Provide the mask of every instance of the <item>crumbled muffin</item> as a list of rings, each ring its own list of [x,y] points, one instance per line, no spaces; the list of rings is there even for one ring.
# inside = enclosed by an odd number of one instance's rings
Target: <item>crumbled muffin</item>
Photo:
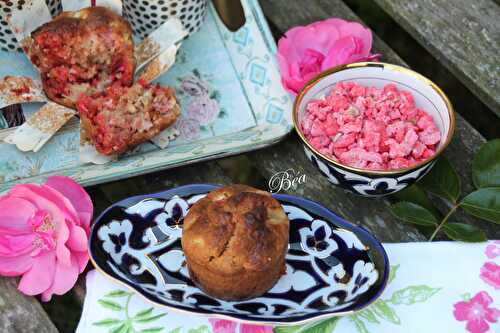
[[[197,285],[209,295],[223,300],[243,300],[257,297],[271,289],[285,271],[285,256],[288,248],[289,232],[289,221],[280,203],[267,192],[242,185],[233,185],[213,191],[190,208],[184,222],[182,244],[191,278]]]
[[[64,12],[51,21],[39,27],[23,45],[25,50],[32,62],[40,71],[44,90],[47,96],[54,101],[71,108],[75,108],[78,98],[83,94],[90,95],[103,90],[113,84],[129,86],[133,83],[133,77],[135,69],[134,47],[131,28],[128,22],[112,11],[103,7],[93,7],[74,12]]]
[[[116,86],[109,87],[105,92],[91,96],[82,95],[78,101],[77,108],[80,114],[82,130],[90,139],[100,153],[106,155],[122,154],[135,146],[145,142],[173,124],[180,115],[180,108],[175,97],[175,93],[172,88],[149,84],[137,83],[130,87]]]

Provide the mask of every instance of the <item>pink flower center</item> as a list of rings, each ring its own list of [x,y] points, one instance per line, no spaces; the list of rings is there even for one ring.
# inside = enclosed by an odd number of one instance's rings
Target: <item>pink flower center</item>
[[[315,50],[311,49],[306,49],[304,56],[300,63],[300,72],[303,77],[309,74],[318,74],[321,70],[321,66],[325,58],[323,54]]]
[[[49,251],[54,250],[56,246],[56,240],[55,225],[49,213],[45,211],[41,210],[36,212],[34,216],[29,220],[29,223],[35,236],[33,243],[34,248],[31,254],[32,256],[36,256],[42,253]]]
[[[482,319],[485,315],[485,310],[484,308],[481,304],[477,303],[476,303],[471,306],[471,307],[468,314],[469,320],[473,320]]]

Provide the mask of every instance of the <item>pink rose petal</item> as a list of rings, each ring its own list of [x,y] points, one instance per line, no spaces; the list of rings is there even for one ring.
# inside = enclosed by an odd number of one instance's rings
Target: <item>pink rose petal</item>
[[[13,233],[26,233],[31,232],[31,228],[25,223],[29,218],[35,214],[36,208],[31,202],[22,198],[7,196],[3,197],[0,197],[0,233],[6,232]],[[15,210],[11,209],[16,206]]]
[[[59,261],[56,263],[54,277],[51,286],[42,293],[42,300],[46,302],[50,300],[53,294],[62,295],[69,291],[75,284],[78,278],[79,272],[79,266],[76,258],[72,258],[69,266],[63,264]]]
[[[70,178],[66,177],[57,176],[53,176],[48,178],[46,185],[51,187],[59,192],[67,198],[72,204],[76,210],[80,218],[80,222],[85,228],[89,228],[93,212],[93,204],[90,197],[80,185]]]
[[[0,257],[0,275],[5,276],[18,276],[23,274],[27,271],[32,268],[32,259],[30,255],[25,254],[20,256],[10,257]]]
[[[49,252],[42,255],[33,259],[33,263],[31,269],[26,272],[21,279],[19,284],[18,289],[25,294],[31,296],[43,293],[43,292],[49,288],[52,283],[54,276],[56,263],[56,259],[54,253]]]

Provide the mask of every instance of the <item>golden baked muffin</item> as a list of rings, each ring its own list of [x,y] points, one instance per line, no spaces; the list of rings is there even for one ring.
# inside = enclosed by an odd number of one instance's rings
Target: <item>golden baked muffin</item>
[[[200,288],[213,297],[226,300],[241,300],[258,297],[273,287],[285,270],[285,257],[288,248],[289,230],[288,218],[279,202],[267,192],[242,185],[233,185],[213,191],[191,207],[184,221],[182,244],[191,278]]]
[[[51,21],[41,26],[31,34],[31,38],[24,43],[25,50],[32,62],[40,70],[44,91],[51,100],[71,108],[75,108],[77,100],[82,94],[89,95],[102,91],[109,86],[113,84],[128,86],[132,84],[135,69],[134,46],[131,27],[127,21],[111,10],[103,7],[92,7],[73,12],[64,12]]]
[[[77,107],[81,120],[82,137],[87,136],[101,154],[108,155],[121,154],[142,143],[152,138],[173,124],[180,115],[180,108],[175,97],[174,89],[167,87],[163,87],[157,84],[146,84],[139,82],[130,87],[114,86],[110,87],[100,94],[96,94],[91,97],[84,95],[78,100]]]

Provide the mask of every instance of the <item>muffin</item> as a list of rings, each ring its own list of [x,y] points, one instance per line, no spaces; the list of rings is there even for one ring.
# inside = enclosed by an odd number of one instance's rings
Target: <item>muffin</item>
[[[135,68],[134,47],[131,27],[123,18],[109,9],[102,7],[92,7],[73,12],[64,12],[51,21],[43,25],[33,32],[30,37],[23,44],[25,51],[34,65],[40,71],[44,90],[47,96],[55,102],[74,109],[78,98],[83,94],[90,96],[114,84],[128,86],[132,85]]]
[[[220,299],[232,301],[248,299],[258,297],[273,287],[280,277],[286,271],[285,258],[288,246],[289,232],[289,221],[280,203],[268,193],[243,185],[233,185],[213,191],[191,207],[184,221],[182,243],[191,279],[207,294]]]
[[[114,86],[99,94],[91,96],[82,95],[78,101],[77,106],[81,119],[82,137],[87,136],[100,154],[107,155],[121,154],[142,143],[152,138],[173,124],[180,115],[180,108],[175,97],[175,93],[172,88],[149,84],[137,83],[130,87]]]

